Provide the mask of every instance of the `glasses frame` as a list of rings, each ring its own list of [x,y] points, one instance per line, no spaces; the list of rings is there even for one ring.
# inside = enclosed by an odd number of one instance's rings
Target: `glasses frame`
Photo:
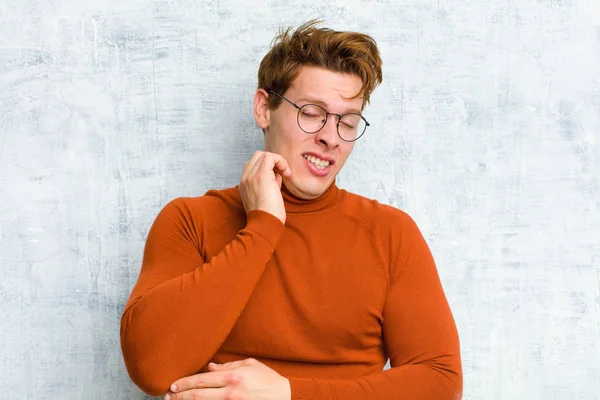
[[[271,93],[276,95],[298,109],[297,119],[297,123],[300,129],[304,132],[308,134],[314,134],[318,132],[323,129],[327,123],[329,115],[334,115],[338,117],[338,120],[336,124],[336,129],[337,133],[341,140],[348,142],[355,142],[363,136],[367,129],[370,125],[368,122],[361,114],[352,112],[340,115],[335,113],[328,112],[325,108],[317,104],[307,104],[300,106],[291,101],[280,94],[272,90],[267,90],[268,93]],[[325,113],[325,119],[322,124],[320,128],[313,132],[308,131],[304,130],[300,124],[299,117],[300,119],[300,113],[303,108],[309,106],[315,106],[321,108]],[[365,123],[365,127],[362,133],[352,140],[347,140],[342,137],[339,131],[339,127],[340,121],[345,115],[358,115]]]

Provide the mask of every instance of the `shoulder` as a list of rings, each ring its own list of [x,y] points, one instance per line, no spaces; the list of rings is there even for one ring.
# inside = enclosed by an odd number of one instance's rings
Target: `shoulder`
[[[379,201],[345,191],[344,192],[341,204],[342,211],[348,216],[354,218],[373,234],[378,241],[384,253],[392,258],[396,257],[399,251],[405,251],[409,248],[413,247],[416,242],[423,240],[421,232],[414,219],[405,211],[392,206],[380,203]]]
[[[395,231],[408,229],[413,230],[416,224],[412,217],[405,211],[395,207],[381,203],[377,200],[368,198],[357,194],[342,190],[341,211],[347,215],[355,218],[371,228],[373,230],[382,234],[391,229]]]
[[[245,214],[242,202],[236,187],[217,190],[215,189],[207,191],[204,195],[195,197],[179,197],[172,200],[163,207],[159,214],[159,218],[166,218],[175,220],[180,223],[191,223],[198,227],[202,226],[205,229],[209,229],[213,226],[218,225],[232,217],[237,217]]]
[[[428,246],[415,220],[405,211],[356,194],[345,192],[342,207],[344,213],[357,219],[370,230],[379,243],[384,259],[387,260],[390,271],[390,276],[397,277],[404,266],[409,264],[410,259],[419,259],[432,258]]]

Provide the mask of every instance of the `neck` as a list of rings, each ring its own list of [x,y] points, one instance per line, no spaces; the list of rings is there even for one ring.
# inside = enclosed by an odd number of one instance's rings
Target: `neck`
[[[302,199],[293,194],[282,184],[281,192],[284,200],[286,211],[289,213],[304,213],[322,210],[332,206],[335,202],[338,194],[338,189],[334,181],[326,190],[325,192],[318,197],[313,199]]]

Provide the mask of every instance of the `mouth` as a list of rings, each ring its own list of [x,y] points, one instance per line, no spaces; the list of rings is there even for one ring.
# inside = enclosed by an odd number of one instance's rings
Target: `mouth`
[[[328,176],[332,170],[332,167],[334,163],[333,159],[326,157],[318,156],[313,153],[306,153],[302,155],[305,160],[305,164],[309,172],[314,176],[320,178],[324,178]]]
[[[319,170],[324,170],[328,168],[329,166],[334,164],[334,160],[328,157],[318,156],[314,154],[310,153],[306,153],[302,155],[307,161]]]

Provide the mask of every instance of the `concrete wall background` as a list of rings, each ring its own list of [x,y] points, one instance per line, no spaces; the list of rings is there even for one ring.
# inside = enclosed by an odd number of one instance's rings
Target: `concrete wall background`
[[[364,31],[377,38],[384,62],[384,80],[365,113],[373,128],[359,143],[338,182],[342,187],[404,209],[417,220],[431,246],[461,334],[465,380],[465,399],[597,399],[600,388],[600,7],[598,0],[476,0],[334,1],[53,0],[0,0],[0,344],[0,390],[3,398],[141,399],[145,396],[130,383],[121,360],[118,337],[120,312],[138,275],[145,236],[159,209],[174,197],[202,195],[207,189],[236,185],[243,163],[263,142],[250,114],[257,68],[279,24],[296,23],[319,16],[335,29]]]

